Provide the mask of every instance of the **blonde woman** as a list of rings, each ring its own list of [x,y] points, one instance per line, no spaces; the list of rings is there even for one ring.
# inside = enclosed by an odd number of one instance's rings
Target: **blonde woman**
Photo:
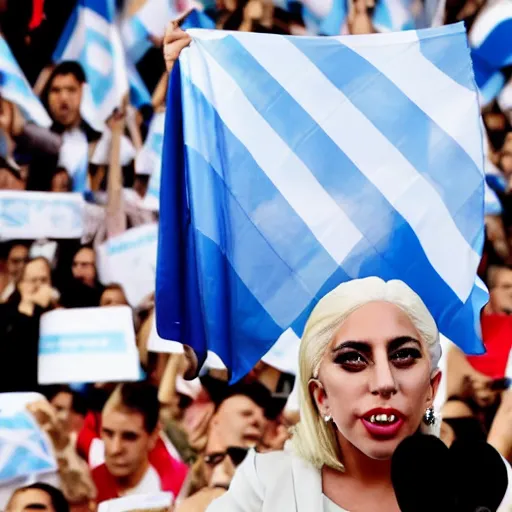
[[[434,320],[420,298],[402,281],[385,281],[374,277],[343,283],[322,299],[310,315],[300,346],[300,396],[301,420],[294,433],[290,450],[265,454],[250,453],[235,475],[228,492],[209,506],[208,512],[332,511],[399,511],[390,476],[391,457],[402,439],[418,432],[434,433],[436,426],[432,408],[441,375],[437,367],[441,353],[438,330]],[[508,510],[512,502],[508,493],[499,510]]]

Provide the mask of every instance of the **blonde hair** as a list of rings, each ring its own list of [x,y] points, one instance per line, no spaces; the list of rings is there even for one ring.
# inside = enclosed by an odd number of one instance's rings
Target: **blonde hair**
[[[343,283],[320,300],[308,319],[301,342],[299,353],[299,400],[301,420],[294,430],[292,446],[296,454],[319,468],[325,465],[344,472],[344,469],[334,427],[323,420],[309,390],[310,379],[318,377],[319,368],[325,351],[342,323],[349,315],[362,306],[371,302],[387,302],[395,305],[407,314],[423,341],[428,346],[432,371],[436,370],[441,354],[439,332],[432,316],[419,296],[402,281],[394,280],[386,282],[375,276]],[[422,431],[433,434],[433,429],[422,425]]]

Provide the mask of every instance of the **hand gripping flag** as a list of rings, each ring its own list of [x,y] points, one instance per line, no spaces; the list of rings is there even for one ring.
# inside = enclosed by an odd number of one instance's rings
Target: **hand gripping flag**
[[[343,281],[375,275],[405,281],[422,297],[444,335],[470,354],[484,351],[479,334],[479,311],[489,298],[484,286],[475,279],[483,245],[484,167],[479,107],[464,25],[457,24],[434,29],[363,36],[320,38],[193,30],[191,46],[183,51],[171,77],[167,105],[160,203],[160,225],[156,291],[157,327],[160,337],[191,345],[202,363],[208,349],[219,355],[230,371],[232,382],[244,376],[288,328],[301,337],[307,317],[320,298]]]

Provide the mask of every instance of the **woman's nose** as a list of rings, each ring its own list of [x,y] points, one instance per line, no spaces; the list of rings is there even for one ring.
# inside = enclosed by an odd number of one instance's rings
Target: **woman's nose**
[[[372,381],[370,384],[370,389],[373,395],[380,395],[384,397],[389,397],[397,392],[397,386],[391,366],[386,357],[386,361],[376,362],[373,369],[372,376]]]

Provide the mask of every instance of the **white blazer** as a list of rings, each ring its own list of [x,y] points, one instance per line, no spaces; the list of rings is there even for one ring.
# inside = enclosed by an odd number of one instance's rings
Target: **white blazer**
[[[310,464],[288,451],[282,451],[258,454],[252,449],[235,474],[228,492],[210,504],[206,512],[321,512],[323,508],[321,473]],[[507,492],[497,512],[512,512],[512,470],[507,462],[509,484]]]

